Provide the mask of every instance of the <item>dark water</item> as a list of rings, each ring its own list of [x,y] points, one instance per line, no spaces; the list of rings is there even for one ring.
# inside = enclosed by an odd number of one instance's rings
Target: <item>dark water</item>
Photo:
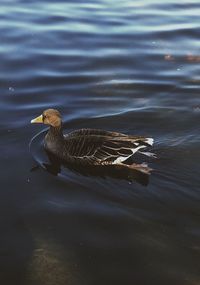
[[[183,1],[170,0],[164,2],[155,0],[143,1],[96,0],[92,1],[47,1],[1,0],[0,19],[0,144],[1,148],[0,235],[0,284],[69,285],[117,284],[130,285],[158,284],[193,285],[200,284],[200,188],[199,161],[200,155],[199,142],[200,102],[199,98],[200,76],[200,4],[199,0]],[[159,159],[150,161],[150,167],[154,168],[147,187],[138,183],[112,177],[85,176],[67,169],[56,177],[37,165],[47,158],[41,147],[43,132],[31,143],[32,153],[29,152],[29,143],[34,135],[44,130],[43,126],[30,124],[30,120],[49,107],[57,108],[63,113],[65,132],[84,127],[100,128],[134,134],[149,135],[155,137],[155,149]]]

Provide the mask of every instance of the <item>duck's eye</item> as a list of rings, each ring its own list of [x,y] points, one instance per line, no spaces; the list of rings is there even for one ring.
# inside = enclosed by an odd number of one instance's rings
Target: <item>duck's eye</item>
[[[43,114],[43,122],[47,117],[47,116]]]

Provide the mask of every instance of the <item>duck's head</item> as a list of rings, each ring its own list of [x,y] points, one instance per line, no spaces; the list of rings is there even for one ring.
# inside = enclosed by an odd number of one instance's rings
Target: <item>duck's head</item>
[[[41,123],[49,125],[53,127],[60,127],[62,123],[62,121],[61,116],[59,111],[55,109],[47,109],[39,116],[32,120],[31,119],[31,123]]]

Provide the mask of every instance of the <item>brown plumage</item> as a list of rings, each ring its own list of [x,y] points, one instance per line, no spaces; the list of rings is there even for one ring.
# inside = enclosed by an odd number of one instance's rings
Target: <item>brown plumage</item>
[[[49,130],[45,138],[44,143],[45,149],[52,153],[61,159],[71,163],[74,163],[80,165],[109,165],[111,164],[120,165],[135,153],[139,152],[148,156],[154,156],[154,154],[149,152],[142,152],[139,150],[153,145],[153,138],[147,138],[140,136],[136,136],[96,129],[83,129],[77,130],[63,136],[62,121],[60,113],[54,109],[49,109],[42,112],[44,113],[30,122],[33,123],[43,123],[50,126]]]

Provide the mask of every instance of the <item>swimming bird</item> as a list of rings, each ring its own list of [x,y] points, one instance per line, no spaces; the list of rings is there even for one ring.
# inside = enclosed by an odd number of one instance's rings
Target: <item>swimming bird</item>
[[[97,129],[82,129],[76,130],[65,135],[63,133],[62,119],[59,111],[55,109],[47,109],[42,114],[31,121],[31,123],[42,123],[50,126],[44,140],[44,146],[46,150],[62,160],[73,164],[86,166],[99,165],[126,165],[126,161],[137,152],[151,157],[156,157],[152,152],[142,152],[141,150],[152,146],[154,141],[153,138],[138,136],[128,135],[121,133]],[[138,167],[135,163],[133,167]]]

